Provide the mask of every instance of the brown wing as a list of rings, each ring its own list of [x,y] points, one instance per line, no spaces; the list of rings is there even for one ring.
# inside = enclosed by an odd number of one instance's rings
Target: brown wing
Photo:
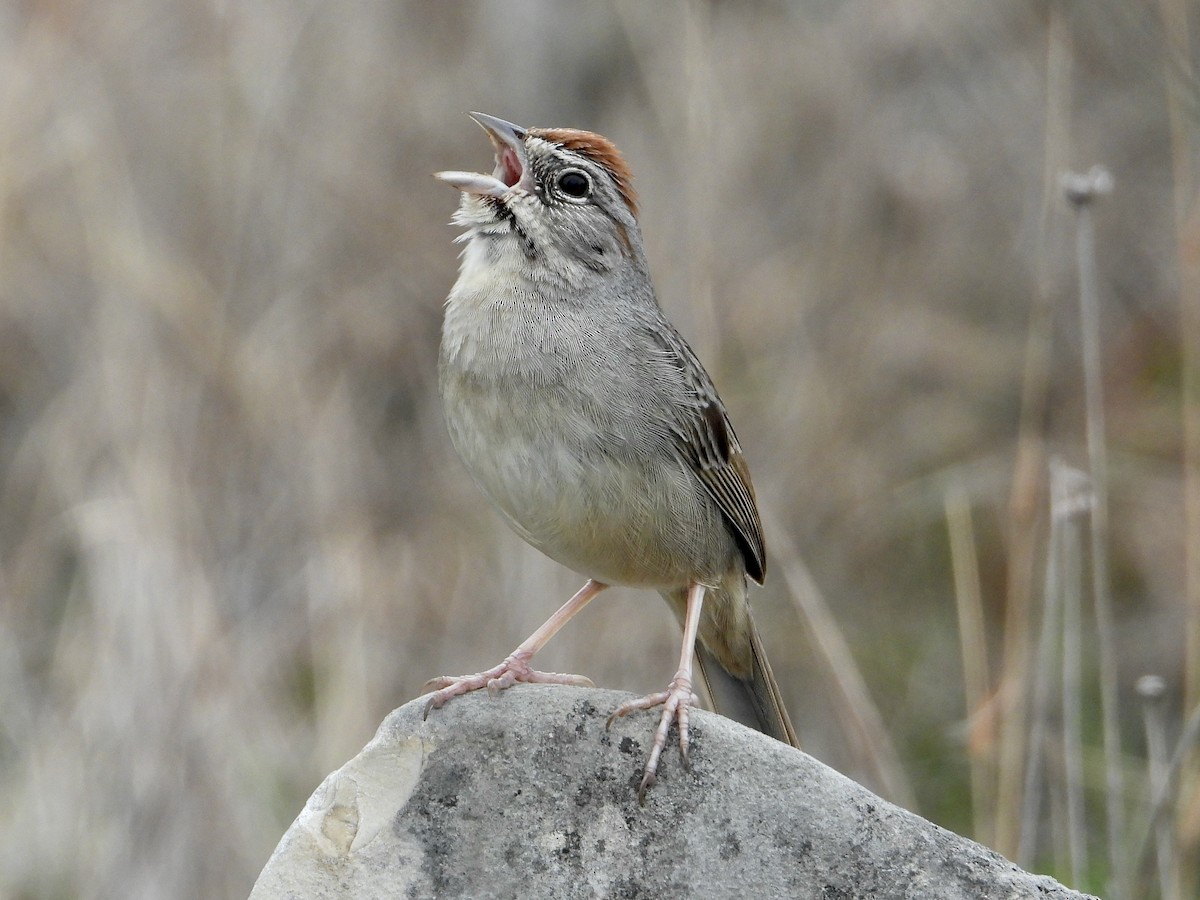
[[[657,332],[656,339],[674,357],[686,379],[694,401],[681,421],[672,424],[681,452],[692,463],[703,486],[716,503],[727,521],[743,555],[748,575],[758,583],[763,583],[766,565],[765,546],[748,467],[725,409],[709,377],[693,352],[680,335],[668,325]]]

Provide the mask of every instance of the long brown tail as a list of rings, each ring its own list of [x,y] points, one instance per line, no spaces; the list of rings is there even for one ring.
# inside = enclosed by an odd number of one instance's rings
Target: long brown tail
[[[749,679],[742,679],[728,672],[711,652],[701,646],[696,646],[699,670],[715,710],[725,716],[798,748],[800,745],[773,674],[758,632],[751,620],[750,624],[753,664]]]

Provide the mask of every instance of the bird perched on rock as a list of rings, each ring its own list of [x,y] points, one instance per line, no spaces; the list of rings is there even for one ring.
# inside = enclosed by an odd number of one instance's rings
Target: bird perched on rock
[[[747,604],[747,576],[761,584],[766,566],[764,540],[748,468],[724,406],[701,363],[658,306],[645,258],[630,170],[613,143],[598,134],[566,128],[525,128],[474,112],[495,147],[494,173],[442,172],[437,176],[463,192],[454,223],[465,228],[461,272],[446,301],[438,378],[450,437],[469,473],[516,533],[542,552],[588,578],[585,585],[502,663],[476,675],[434,678],[426,712],[463,693],[485,687],[494,692],[520,681],[591,685],[581,676],[534,671],[529,660],[565,623],[610,584],[626,585],[659,591],[683,622],[684,635],[678,669],[666,689],[619,707],[613,717],[662,706],[639,796],[652,784],[672,721],[678,724],[680,750],[686,764],[695,650],[702,678],[718,711],[787,743],[799,746]]]

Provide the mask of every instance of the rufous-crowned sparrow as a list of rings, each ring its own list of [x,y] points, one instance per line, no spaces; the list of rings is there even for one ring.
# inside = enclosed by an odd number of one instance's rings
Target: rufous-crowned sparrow
[[[681,618],[685,632],[678,669],[666,690],[620,706],[612,717],[663,705],[639,794],[651,784],[673,720],[678,723],[680,749],[686,764],[689,706],[695,703],[691,662],[696,648],[702,676],[716,710],[794,746],[798,743],[746,602],[747,575],[761,584],[765,571],[764,543],[749,472],[724,406],[699,360],[659,309],[643,250],[630,171],[612,142],[582,130],[524,128],[474,112],[495,148],[495,173],[441,172],[437,176],[464,193],[453,223],[465,228],[461,272],[446,301],[439,370],[445,417],[452,443],[475,481],[517,533],[541,552],[589,578],[581,590],[498,666],[476,675],[434,678],[426,713],[458,695],[484,687],[494,691],[522,681],[591,685],[585,677],[533,671],[529,660],[564,624],[609,584],[657,589]]]

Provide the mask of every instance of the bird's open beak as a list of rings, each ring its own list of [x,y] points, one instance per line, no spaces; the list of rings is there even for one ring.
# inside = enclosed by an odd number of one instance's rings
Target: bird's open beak
[[[528,160],[524,142],[527,130],[506,121],[474,111],[471,116],[487,133],[495,149],[496,167],[492,175],[457,171],[447,171],[436,173],[436,177],[466,193],[500,198],[514,190],[533,191],[534,183],[528,168]]]

